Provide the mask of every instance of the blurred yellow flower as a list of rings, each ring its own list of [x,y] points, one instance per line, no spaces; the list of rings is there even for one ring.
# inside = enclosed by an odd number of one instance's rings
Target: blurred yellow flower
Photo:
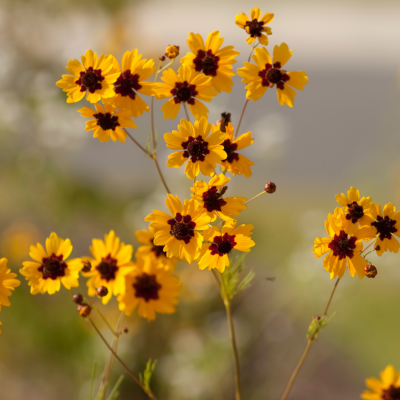
[[[201,181],[196,181],[191,189],[193,193],[191,197],[201,204],[207,214],[211,217],[211,221],[216,221],[217,216],[226,221],[235,218],[232,216],[239,216],[241,211],[246,210],[247,206],[243,203],[247,200],[245,197],[228,197],[222,198],[227,189],[226,185],[230,180],[230,178],[221,173],[219,176],[215,175],[208,183]]]
[[[82,63],[75,59],[68,62],[67,71],[73,75],[62,75],[62,79],[55,84],[67,93],[67,103],[72,103],[80,101],[86,94],[86,98],[89,102],[94,103],[98,102],[102,98],[109,98],[115,95],[112,84],[117,80],[119,74],[113,70],[113,58],[110,54],[106,56],[102,55],[98,58],[96,53],[91,50],[87,50],[85,56],[81,56]]]
[[[179,280],[176,276],[171,276],[172,270],[160,269],[154,260],[148,257],[144,258],[139,257],[135,263],[135,268],[125,277],[126,281],[126,291],[122,294],[118,296],[119,309],[125,311],[126,315],[130,316],[137,307],[139,316],[146,318],[150,321],[155,319],[156,313],[167,314],[171,314],[175,312],[175,306],[178,302],[177,299],[181,289],[181,284]]]
[[[294,98],[297,94],[292,88],[303,90],[305,85],[309,82],[305,72],[299,71],[288,72],[282,68],[291,57],[293,51],[289,49],[287,43],[283,43],[279,46],[275,46],[273,52],[273,61],[268,51],[264,48],[256,48],[255,53],[252,57],[256,64],[245,62],[243,68],[238,69],[237,74],[243,78],[242,82],[247,83],[246,89],[247,89],[246,95],[247,99],[258,100],[262,97],[269,87],[271,88],[276,84],[278,100],[281,105],[285,104],[292,108],[294,104]]]
[[[14,273],[11,273],[11,269],[7,268],[7,258],[1,258],[0,261],[0,311],[2,306],[10,306],[11,304],[8,297],[12,295],[12,292],[16,287],[20,286],[20,282],[18,279],[14,279],[18,276]],[[1,329],[0,332],[1,334]]]
[[[172,45],[168,45],[165,52],[165,56],[170,59],[174,59],[179,56],[179,52],[180,46]]]
[[[189,37],[187,42],[192,53],[188,53],[181,60],[182,65],[187,65],[199,72],[203,72],[207,76],[212,76],[211,82],[214,88],[218,92],[224,91],[230,94],[233,84],[232,76],[236,74],[232,71],[232,64],[236,63],[235,57],[241,54],[233,49],[233,45],[220,48],[224,39],[220,37],[220,31],[214,31],[208,35],[205,45],[200,34],[189,33]]]
[[[161,109],[164,113],[164,119],[175,119],[179,111],[181,103],[187,103],[189,108],[196,120],[208,115],[208,109],[199,100],[211,102],[212,98],[218,94],[213,88],[211,81],[212,77],[208,77],[202,73],[200,74],[188,66],[181,66],[178,71],[178,75],[172,68],[164,71],[161,79],[164,83],[160,82],[154,84],[153,92],[155,93],[157,99],[161,99],[173,97],[161,106]]]
[[[87,131],[94,130],[93,138],[98,138],[100,142],[108,142],[111,138],[114,142],[119,141],[123,143],[125,142],[126,132],[121,128],[136,128],[135,122],[131,120],[132,114],[130,110],[122,110],[116,111],[116,107],[110,103],[104,104],[104,110],[101,104],[95,104],[96,111],[88,107],[84,107],[78,110],[83,117],[90,118],[92,119],[86,122],[86,126],[85,130]]]
[[[365,380],[366,385],[370,391],[365,391],[361,396],[362,399],[369,400],[395,400],[400,399],[400,371],[396,371],[392,365],[388,365],[385,370],[381,372],[380,376],[380,380],[376,378],[369,378]]]
[[[72,251],[73,247],[70,240],[60,238],[53,232],[46,240],[45,245],[46,249],[39,243],[35,246],[31,245],[29,255],[35,262],[29,261],[23,262],[23,267],[20,272],[28,282],[31,294],[44,293],[54,294],[59,291],[62,283],[65,288],[69,290],[73,287],[78,287],[79,272],[83,266],[80,258],[78,258],[66,261]]]
[[[241,28],[245,30],[250,36],[246,40],[247,43],[250,44],[258,38],[259,42],[263,45],[268,46],[268,39],[267,35],[271,35],[272,33],[271,28],[265,25],[273,21],[274,15],[275,14],[269,13],[264,14],[262,18],[260,8],[256,7],[252,9],[250,14],[251,18],[250,18],[245,14],[243,13],[236,15],[236,19],[235,23]]]
[[[104,236],[104,241],[100,239],[93,239],[90,251],[94,258],[88,257],[83,257],[83,260],[88,260],[91,264],[91,270],[86,273],[81,273],[86,277],[90,277],[87,283],[89,296],[95,296],[97,287],[103,286],[108,289],[108,294],[102,298],[102,303],[106,305],[112,296],[116,296],[125,292],[125,276],[134,269],[134,265],[132,261],[133,247],[120,242],[120,239],[116,236],[114,231],[112,230]]]

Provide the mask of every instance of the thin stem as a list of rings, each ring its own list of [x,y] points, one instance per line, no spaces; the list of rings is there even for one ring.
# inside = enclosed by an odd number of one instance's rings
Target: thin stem
[[[258,197],[265,193],[266,193],[265,190],[264,191],[258,194],[252,198],[245,202],[244,203],[245,205],[249,203]]]
[[[248,59],[247,63],[248,62],[250,62],[252,54],[255,48],[256,46],[257,48],[258,43],[257,45],[255,45],[256,41],[257,40],[254,40],[252,46]]]
[[[249,101],[250,100],[246,98],[245,102],[244,103],[240,117],[236,130],[235,129],[234,137],[236,137],[239,131],[240,127],[243,117],[245,110]]]
[[[125,369],[131,377],[145,392],[152,400],[157,400],[151,390],[147,391],[146,390],[144,386],[141,382],[127,366],[122,360],[115,352],[112,348],[108,343],[97,327],[89,316],[88,318],[87,318],[104,343],[108,348],[113,355],[120,363]]]
[[[124,131],[128,136],[148,157],[152,158],[152,157],[143,146],[138,143],[128,131],[124,128],[122,128]]]
[[[360,255],[364,253],[369,247],[375,243],[375,241],[371,242],[361,253],[360,251]]]
[[[119,335],[115,332],[115,331],[111,326],[107,319],[105,317],[96,306],[92,306],[92,308],[96,310],[96,311],[100,316],[103,320],[107,326],[113,334],[115,336]]]
[[[186,102],[183,102],[183,104],[186,116],[187,121],[191,122],[190,121],[190,120],[186,105]]]
[[[212,272],[219,288],[221,291],[221,284],[220,279],[217,274],[214,268],[213,270],[212,268]]]
[[[330,297],[327,304],[324,312],[323,317],[327,315],[328,311],[329,308],[333,297],[337,287],[340,280],[340,278],[339,277],[336,281]],[[315,333],[313,336],[313,340],[315,335]]]

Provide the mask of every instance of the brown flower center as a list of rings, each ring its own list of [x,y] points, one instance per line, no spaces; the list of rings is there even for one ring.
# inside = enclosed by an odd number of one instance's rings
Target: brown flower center
[[[209,250],[211,251],[211,255],[217,255],[222,256],[225,254],[229,254],[237,243],[234,241],[235,237],[235,235],[230,235],[226,233],[222,236],[215,236],[213,239],[213,244],[210,245]]]
[[[119,94],[124,97],[129,96],[133,101],[136,96],[136,92],[143,87],[139,83],[139,75],[137,74],[132,75],[131,70],[127,70],[122,73],[114,84],[115,88],[115,93]]]
[[[275,68],[270,68],[272,69],[269,69],[266,75],[267,80],[272,83],[275,84],[279,82],[282,78],[282,73],[279,69]]]
[[[81,86],[80,91],[84,93],[87,89],[91,93],[95,93],[96,90],[101,90],[102,88],[101,82],[105,79],[101,74],[102,70],[100,69],[94,70],[93,67],[89,67],[88,70],[80,72],[80,78],[74,82],[80,86]]]
[[[211,188],[202,194],[204,205],[208,212],[217,211],[221,211],[221,207],[227,204],[225,200],[221,199],[221,198],[226,191],[227,190],[227,186],[223,187],[219,193],[218,190],[216,186],[212,186]]]
[[[230,143],[232,142],[228,139],[221,144],[224,146],[224,151],[226,152],[227,156],[228,157],[224,160],[221,161],[228,161],[226,162],[231,163],[235,160],[238,161],[239,159],[239,154],[238,154],[234,151],[237,150],[238,145],[235,143]]]
[[[346,217],[347,220],[351,220],[354,224],[355,223],[361,218],[364,216],[363,207],[356,202],[354,201],[353,203],[349,204],[347,204],[348,208],[347,212]]]
[[[281,62],[277,62],[272,65],[268,63],[264,65],[266,67],[257,74],[262,78],[261,82],[262,86],[267,86],[272,87],[276,84],[278,89],[283,90],[285,81],[286,82],[291,79],[286,73],[286,71],[281,69]]]
[[[166,252],[163,251],[164,246],[159,246],[155,245],[153,239],[151,241],[152,247],[151,251],[152,250],[156,257],[160,257],[161,255],[165,255],[166,257]]]
[[[220,58],[212,53],[212,50],[209,50],[206,52],[202,50],[198,50],[197,56],[192,60],[195,66],[195,70],[199,72],[202,70],[205,75],[217,76],[218,62]]]
[[[400,400],[400,387],[396,387],[392,385],[387,389],[383,390],[381,397],[382,400]]]
[[[251,20],[253,21],[246,21],[245,27],[246,31],[250,34],[251,37],[260,37],[262,34],[264,22],[263,21],[259,21],[256,19]]]
[[[377,216],[377,221],[371,223],[372,226],[376,227],[378,235],[382,240],[386,238],[391,239],[393,233],[397,232],[397,228],[395,227],[396,221],[391,219],[387,216],[383,217],[379,216]]]
[[[43,275],[43,279],[49,279],[55,280],[59,277],[65,276],[65,269],[67,268],[67,264],[62,262],[64,256],[62,255],[57,256],[53,253],[50,257],[42,259],[42,265],[38,269]]]
[[[171,225],[171,229],[170,234],[176,238],[176,239],[184,241],[186,245],[189,243],[192,237],[194,237],[194,230],[196,223],[192,220],[190,215],[183,216],[179,213],[177,213],[174,219],[168,220],[168,224]]]
[[[159,290],[163,287],[157,282],[155,274],[150,274],[144,273],[137,276],[132,286],[134,287],[135,291],[135,297],[139,298],[143,298],[147,303],[150,300],[155,300],[159,299]]]
[[[346,234],[344,230],[341,230],[339,235],[335,234],[333,239],[328,246],[329,248],[333,250],[333,255],[339,257],[339,261],[347,257],[352,258],[354,254],[354,250],[356,247],[355,243],[357,239],[356,237],[352,237],[348,238],[347,232]]]
[[[192,85],[190,84],[186,81],[182,82],[176,82],[175,85],[174,89],[171,90],[171,93],[174,97],[174,102],[177,104],[182,102],[186,102],[191,105],[194,105],[195,101],[194,97],[199,93],[196,90],[196,85]]]
[[[183,154],[184,157],[188,158],[190,157],[192,162],[200,161],[203,162],[206,155],[210,153],[208,149],[208,142],[204,141],[204,140],[200,134],[197,138],[190,136],[186,142],[181,143],[182,148],[186,150]]]
[[[110,280],[114,280],[116,276],[116,272],[118,271],[117,260],[112,258],[110,254],[106,257],[103,257],[101,262],[100,263],[96,268],[100,274],[102,279],[106,280],[108,283]]]
[[[120,125],[118,121],[118,116],[112,115],[109,113],[96,113],[98,114],[94,114],[94,116],[97,120],[97,125],[99,125],[104,131],[108,130],[112,130],[115,131],[116,127]]]

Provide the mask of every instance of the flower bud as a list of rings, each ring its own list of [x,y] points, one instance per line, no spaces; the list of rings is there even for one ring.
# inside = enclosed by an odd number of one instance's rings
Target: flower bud
[[[231,113],[225,112],[221,114],[221,119],[216,123],[218,124],[220,129],[222,132],[226,132],[226,127],[231,121]]]
[[[108,290],[107,287],[103,286],[101,286],[96,289],[97,294],[99,297],[103,297],[107,295],[108,294]]]
[[[166,49],[165,56],[170,59],[174,59],[179,56],[179,51],[180,47],[178,46],[173,45],[169,45]]]
[[[76,294],[72,296],[74,297],[72,298],[74,303],[79,304],[79,305],[82,304],[83,300],[83,296],[80,294]]]
[[[165,61],[166,57],[163,55],[164,56],[160,56],[159,59],[161,62]]]
[[[83,305],[78,305],[77,309],[80,315],[81,316],[85,318],[86,318],[90,315],[91,311],[91,307],[88,305],[87,305],[81,304]]]
[[[127,330],[129,329],[125,327],[123,330],[123,333],[127,334],[129,331]]]
[[[374,247],[375,251],[379,251],[381,249],[380,246],[381,245],[375,245]]]
[[[90,262],[85,260],[86,261],[82,261],[83,267],[81,271],[85,273],[89,272],[90,271],[92,267]]]
[[[376,267],[373,265],[366,265],[364,269],[365,276],[367,276],[369,278],[375,278],[375,277],[377,274],[378,273]]]
[[[270,194],[274,193],[276,190],[276,185],[272,182],[268,182],[265,186],[265,191]]]

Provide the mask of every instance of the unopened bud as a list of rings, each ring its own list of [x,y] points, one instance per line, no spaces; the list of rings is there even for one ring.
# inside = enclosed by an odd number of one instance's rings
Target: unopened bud
[[[165,61],[166,57],[164,56],[160,56],[159,59],[161,62]]]
[[[376,267],[373,265],[366,265],[364,269],[365,276],[367,276],[369,278],[375,278],[375,277],[377,274],[378,273]]]
[[[97,294],[99,297],[103,297],[107,295],[108,294],[108,290],[107,287],[103,286],[101,286],[96,289]]]
[[[180,47],[178,46],[173,45],[169,45],[166,49],[165,56],[170,59],[174,59],[179,56],[179,51]]]
[[[90,262],[85,260],[86,261],[82,261],[83,267],[81,271],[85,273],[89,272],[90,271],[92,267]]]
[[[88,305],[78,305],[77,309],[80,315],[81,316],[85,318],[86,318],[90,315],[91,311],[91,307]]]
[[[124,328],[123,331],[123,333],[127,334],[128,332],[128,328]]]
[[[82,304],[83,298],[84,297],[80,294],[76,294],[72,296],[74,297],[72,298],[74,303],[79,304],[79,305]]]
[[[375,251],[379,251],[381,249],[380,246],[381,245],[375,245],[374,247]]]
[[[272,182],[268,182],[265,186],[265,190],[266,192],[271,194],[275,192],[276,190],[276,185]]]
[[[231,113],[225,112],[221,114],[221,118],[218,122],[219,127],[222,132],[226,132],[226,127],[231,121]]]

